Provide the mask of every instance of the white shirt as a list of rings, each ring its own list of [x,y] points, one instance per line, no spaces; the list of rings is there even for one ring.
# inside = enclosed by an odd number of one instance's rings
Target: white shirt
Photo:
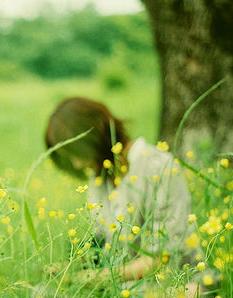
[[[145,247],[157,250],[164,242],[167,249],[176,247],[179,249],[183,244],[183,238],[186,234],[187,228],[187,217],[190,212],[191,198],[181,169],[175,161],[170,153],[160,151],[153,145],[147,143],[143,138],[139,138],[132,145],[128,153],[128,158],[129,168],[127,173],[119,186],[114,189],[110,182],[100,187],[96,187],[91,184],[89,188],[90,201],[103,204],[103,207],[100,211],[100,218],[103,224],[103,229],[108,241],[111,237],[111,233],[109,230],[109,224],[113,223],[117,223],[116,216],[121,214],[125,216],[126,229],[121,232],[129,234],[131,225],[137,225],[146,230],[142,235],[141,244]],[[137,210],[131,215],[127,213],[127,207],[130,203]],[[158,238],[158,233],[163,236]],[[157,182],[159,175],[160,179]]]

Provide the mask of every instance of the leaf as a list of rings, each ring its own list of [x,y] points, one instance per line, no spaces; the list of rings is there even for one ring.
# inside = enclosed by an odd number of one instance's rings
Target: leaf
[[[37,234],[34,226],[33,221],[28,205],[26,201],[24,203],[24,215],[28,230],[34,242],[37,249],[38,250],[39,248],[39,244],[37,238]]]

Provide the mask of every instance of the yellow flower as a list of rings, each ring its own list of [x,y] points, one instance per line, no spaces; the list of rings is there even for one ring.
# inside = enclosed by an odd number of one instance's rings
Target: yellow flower
[[[44,219],[45,217],[45,208],[41,207],[38,209],[38,215],[39,219]]]
[[[131,175],[129,178],[131,183],[135,183],[138,179],[138,176],[134,175]]]
[[[189,159],[194,159],[195,156],[193,151],[190,150],[186,152],[186,157]]]
[[[135,209],[135,208],[132,204],[128,204],[127,208],[127,212],[130,214],[134,213]]]
[[[122,152],[123,146],[121,142],[117,142],[112,148],[111,151],[115,154],[120,154]]]
[[[76,216],[74,213],[70,213],[69,215],[68,213],[68,219],[70,220],[74,220]]]
[[[121,178],[118,176],[116,178],[115,176],[114,183],[115,186],[119,186],[121,182]]]
[[[225,242],[225,236],[220,236],[219,239],[220,242],[223,243]]]
[[[123,222],[125,218],[124,215],[120,214],[116,216],[116,220],[121,223]]]
[[[126,165],[122,165],[120,168],[120,170],[123,174],[127,172],[128,169]]]
[[[122,290],[121,293],[121,297],[126,298],[130,297],[130,291],[126,289],[124,290]]]
[[[49,217],[53,218],[57,216],[57,211],[51,210],[51,212],[50,210],[48,214],[49,216]]]
[[[186,238],[185,243],[187,247],[193,249],[198,247],[200,242],[200,240],[197,234],[196,233],[192,233],[189,237]]]
[[[92,210],[96,208],[97,208],[98,204],[97,206],[97,203],[93,203],[89,202],[88,204],[87,202],[87,209]]]
[[[68,232],[68,236],[70,237],[74,237],[75,236],[77,232],[76,233],[76,229],[72,228],[73,229],[69,229]]]
[[[217,257],[214,262],[214,265],[217,269],[222,270],[224,267],[224,262],[221,258]]]
[[[233,191],[233,181],[229,181],[226,185],[226,187],[229,191]]]
[[[196,267],[198,271],[204,271],[206,268],[206,266],[204,262],[199,262]]]
[[[106,169],[110,169],[112,167],[112,163],[109,159],[105,159],[103,162],[103,167]]]
[[[76,237],[70,241],[73,243],[71,244],[76,245],[78,243],[79,239]]]
[[[7,225],[9,224],[11,220],[9,216],[6,216],[1,218],[1,223]]]
[[[103,178],[101,176],[97,176],[95,179],[95,186],[99,187],[100,186],[103,184]]]
[[[233,229],[233,225],[231,223],[227,222],[225,225],[225,229],[228,230],[232,230]]]
[[[77,255],[82,255],[84,253],[83,249],[79,249],[78,251],[77,249]]]
[[[219,162],[222,167],[227,168],[229,167],[229,160],[226,158],[224,158],[219,161]]]
[[[119,236],[119,241],[123,241],[121,242],[126,241],[127,238],[126,235],[122,234]]]
[[[210,235],[212,235],[219,232],[222,228],[221,219],[218,217],[214,215],[210,216],[208,221],[201,226],[200,229],[201,232],[205,232]]]
[[[202,281],[205,286],[209,286],[213,285],[214,281],[212,276],[209,274],[207,274],[203,276]]]
[[[207,247],[208,245],[208,241],[207,240],[203,240],[201,243],[202,247]]]
[[[109,225],[109,230],[112,232],[116,231],[117,227],[116,224],[113,223]]]
[[[89,242],[87,242],[85,243],[83,248],[86,250],[90,249],[91,245],[91,243]]]
[[[88,185],[85,185],[81,186],[81,185],[77,187],[76,191],[79,193],[83,193],[88,189]]]
[[[169,262],[170,258],[170,254],[167,252],[163,252],[162,255],[162,259],[161,257],[162,264],[167,264]]]
[[[192,224],[192,223],[196,222],[197,218],[195,214],[189,214],[188,217],[188,223]]]
[[[224,210],[224,211],[221,216],[221,219],[224,221],[228,219],[229,215],[229,210]]]
[[[140,233],[141,229],[140,227],[135,225],[136,226],[133,226],[131,230],[132,230],[132,233],[136,235]]]
[[[2,198],[6,197],[7,193],[4,189],[0,188],[0,199],[4,199]]]
[[[105,244],[105,250],[107,250],[107,251],[111,249],[111,244],[107,242]]]
[[[161,151],[165,152],[169,150],[169,146],[167,142],[163,141],[159,141],[156,146],[157,149]]]
[[[47,199],[44,197],[40,199],[39,199],[37,203],[37,207],[40,208],[41,207],[45,207],[47,203]]]
[[[195,255],[195,260],[197,261],[201,261],[203,258],[202,254],[198,253]]]

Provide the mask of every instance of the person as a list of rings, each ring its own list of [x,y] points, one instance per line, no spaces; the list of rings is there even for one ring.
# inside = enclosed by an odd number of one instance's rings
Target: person
[[[115,225],[119,221],[129,221],[133,222],[129,232],[127,225],[125,232],[123,226],[121,233],[127,237],[134,235],[136,239],[134,249],[142,247],[151,254],[141,256],[119,268],[119,273],[125,281],[138,279],[144,276],[156,266],[158,258],[153,258],[152,254],[160,251],[167,252],[168,259],[171,251],[183,251],[183,240],[187,231],[187,220],[190,209],[191,200],[187,185],[178,162],[168,151],[168,145],[164,142],[159,142],[157,146],[150,144],[142,137],[132,141],[128,137],[123,122],[116,117],[103,104],[84,98],[76,97],[62,101],[50,117],[46,135],[46,145],[51,147],[62,141],[71,138],[92,128],[91,132],[83,138],[56,151],[51,156],[57,166],[80,178],[87,178],[85,169],[90,168],[95,172],[89,183],[89,196],[91,204],[98,204],[102,206],[101,215],[102,224],[98,227],[98,234],[104,235],[106,243],[110,242]],[[146,233],[138,233],[143,229]],[[107,268],[104,273],[108,274]]]

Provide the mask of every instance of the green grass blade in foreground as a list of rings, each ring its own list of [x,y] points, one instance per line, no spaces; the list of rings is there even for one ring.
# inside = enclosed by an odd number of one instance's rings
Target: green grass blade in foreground
[[[50,154],[59,149],[78,140],[79,140],[84,137],[89,133],[91,132],[93,128],[90,128],[89,130],[74,137],[66,140],[57,144],[49,149],[45,152],[41,154],[37,160],[33,163],[26,177],[23,188],[23,204],[24,216],[27,226],[29,233],[35,243],[37,250],[39,246],[38,243],[36,230],[34,226],[33,220],[27,203],[25,197],[28,186],[30,182],[30,180],[34,172],[37,168]]]
[[[175,154],[176,156],[178,143],[185,123],[192,111],[206,98],[209,94],[215,90],[222,84],[226,81],[226,78],[223,79],[219,81],[211,87],[205,92],[197,98],[191,106],[187,109],[182,118],[178,126],[175,136],[173,148],[174,156]]]

